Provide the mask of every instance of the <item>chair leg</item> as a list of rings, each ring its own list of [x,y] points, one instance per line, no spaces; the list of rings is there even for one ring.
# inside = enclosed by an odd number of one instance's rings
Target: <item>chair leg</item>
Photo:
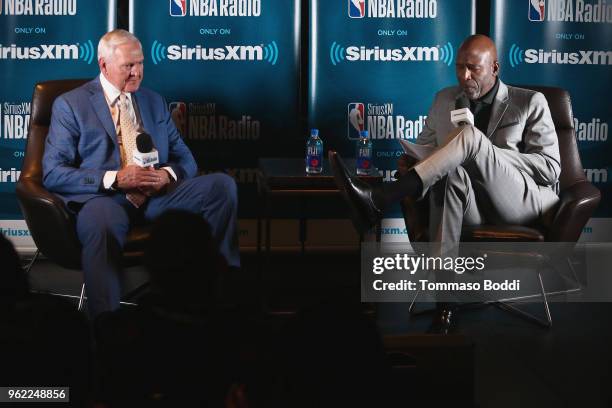
[[[40,254],[40,250],[37,249],[32,259],[30,260],[25,269],[25,274],[28,275],[30,274],[31,269],[38,258]]]
[[[581,283],[573,266],[570,257],[567,257],[566,260],[567,263],[573,278],[576,283],[576,287],[555,291],[548,292],[544,293],[549,297],[552,296],[565,295],[582,291]],[[542,294],[535,294],[531,295],[519,296],[516,297],[500,299],[499,301],[504,302],[510,302],[519,301],[538,298]],[[554,265],[550,265],[553,269],[557,270]]]
[[[501,309],[514,314],[545,328],[552,328],[552,320],[546,292],[543,283],[541,273],[538,272],[538,279],[540,286],[540,294],[534,296],[541,296],[543,300],[546,320],[537,317],[516,307],[509,303],[512,299],[505,300],[478,302],[471,302],[457,305],[458,309],[464,309],[476,307],[483,307],[492,304],[500,308]],[[416,300],[421,291],[417,291],[408,308],[410,316],[417,316],[435,311],[435,309],[427,309],[422,311],[416,312],[413,311]]]
[[[81,289],[78,306],[77,309],[78,311],[82,311],[84,303],[85,285],[85,283],[83,283]]]
[[[539,325],[545,328],[552,328],[552,318],[548,301],[548,296],[553,296],[578,292],[582,289],[574,267],[569,256],[566,261],[571,272],[572,276],[577,284],[577,287],[553,292],[546,292],[541,274],[538,270],[538,278],[540,289],[540,294],[538,294],[481,302],[473,302],[458,305],[459,309],[484,306],[492,304],[502,309]],[[532,299],[538,297],[542,297],[546,319],[539,318],[512,305],[510,302]],[[416,316],[432,312],[434,309],[414,312],[414,306],[420,293],[418,289],[410,304],[408,311],[411,316]]]
[[[420,293],[420,289],[418,289],[410,304],[408,311],[409,316],[412,317],[418,317],[424,315],[430,314],[436,311],[437,309],[436,307],[415,311],[414,308],[416,301]]]
[[[420,288],[419,290],[418,288],[411,302],[408,310],[409,314],[413,315],[413,309],[417,298],[418,298],[420,292]]]
[[[545,289],[544,288],[542,277],[540,272],[538,272],[538,277],[540,285],[541,291],[542,296],[544,304],[548,326],[549,327],[553,326],[552,325],[552,320],[549,306]]]
[[[535,316],[516,307],[505,301],[501,300],[494,303],[494,305],[502,309],[512,313],[527,320],[532,322],[545,328],[552,328],[552,320],[548,302],[542,279],[540,271],[538,273],[538,278],[540,286],[540,294],[543,300],[546,320],[540,318]]]
[[[570,291],[578,291],[581,289],[581,285],[580,280],[579,280],[575,269],[569,256],[566,259],[566,261],[574,279],[575,280],[577,285],[577,289],[573,289]]]

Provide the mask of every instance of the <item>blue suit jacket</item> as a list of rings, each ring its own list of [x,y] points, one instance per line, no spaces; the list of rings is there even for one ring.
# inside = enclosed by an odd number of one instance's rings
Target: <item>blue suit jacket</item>
[[[94,197],[106,194],[102,182],[105,172],[109,170],[119,170],[121,166],[120,153],[115,127],[98,77],[82,86],[64,94],[57,98],[53,105],[51,121],[43,158],[43,182],[45,187],[61,196],[65,202],[75,202],[82,203]],[[190,151],[181,138],[172,120],[165,101],[159,94],[141,87],[134,95],[145,131],[151,135],[155,147],[159,154],[160,166],[171,166],[179,180],[195,176],[197,172],[197,165]]]

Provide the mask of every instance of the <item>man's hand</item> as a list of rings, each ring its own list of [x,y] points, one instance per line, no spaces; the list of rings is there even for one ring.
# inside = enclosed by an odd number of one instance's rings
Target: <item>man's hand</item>
[[[162,169],[156,170],[151,167],[147,169],[151,173],[155,175],[155,184],[142,186],[138,189],[147,196],[150,197],[158,195],[163,192],[167,185],[171,183],[170,177],[168,172]]]
[[[400,176],[403,176],[407,174],[410,169],[416,165],[417,161],[417,160],[411,157],[404,153],[398,158],[397,165],[398,172]]]
[[[136,189],[152,187],[158,184],[161,176],[152,168],[142,168],[134,164],[130,164],[117,172],[116,178],[117,186],[120,190],[126,191]]]

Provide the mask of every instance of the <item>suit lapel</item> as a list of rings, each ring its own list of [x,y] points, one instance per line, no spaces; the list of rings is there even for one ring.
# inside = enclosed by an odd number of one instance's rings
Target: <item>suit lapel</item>
[[[508,89],[506,85],[500,80],[499,88],[492,107],[491,115],[487,129],[487,137],[491,138],[492,135],[500,124],[502,118],[506,111],[508,107]]]
[[[155,111],[160,108],[160,105],[155,103],[155,99],[148,98],[146,92],[138,91],[133,94],[135,98],[144,130],[147,133],[151,136],[154,146],[158,151],[161,162],[165,162],[167,158],[166,154],[167,150],[165,150],[163,140],[166,136],[164,132],[159,128],[159,124],[156,122],[155,115]]]
[[[140,117],[142,121],[142,125],[145,131],[155,140],[155,128],[152,116],[146,98],[142,92],[138,91],[133,94],[135,98]]]
[[[452,123],[450,119],[451,117],[451,112],[456,109],[457,103],[457,102],[461,97],[465,95],[463,91],[460,87],[457,87],[457,91],[454,97],[449,100],[447,112],[448,110],[448,118],[449,130],[451,130],[456,126],[452,124]]]
[[[116,130],[112,118],[103,90],[98,77],[90,83],[90,91],[93,93],[90,97],[90,101],[97,116],[105,130],[113,142],[118,152],[119,146],[118,146]]]

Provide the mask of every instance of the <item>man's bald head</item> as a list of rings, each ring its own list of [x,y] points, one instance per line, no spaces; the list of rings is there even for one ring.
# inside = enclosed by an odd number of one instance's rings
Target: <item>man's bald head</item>
[[[458,80],[460,86],[468,97],[473,100],[477,99],[483,96],[492,89],[494,85],[499,72],[499,64],[497,58],[497,51],[494,43],[488,36],[477,34],[468,37],[464,40],[459,49],[456,62],[456,73]]]
[[[490,57],[492,61],[497,61],[497,52],[496,47],[493,41],[488,37],[484,35],[480,34],[476,34],[468,37],[464,40],[459,49],[459,52],[464,51],[471,52],[475,52],[479,53],[486,54]]]

